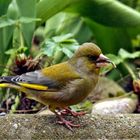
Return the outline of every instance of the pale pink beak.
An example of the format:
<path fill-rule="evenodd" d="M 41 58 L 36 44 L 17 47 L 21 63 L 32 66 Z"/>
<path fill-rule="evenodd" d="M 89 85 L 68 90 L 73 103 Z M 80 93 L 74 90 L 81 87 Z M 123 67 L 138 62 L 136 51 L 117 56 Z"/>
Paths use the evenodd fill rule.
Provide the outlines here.
<path fill-rule="evenodd" d="M 100 54 L 98 59 L 96 61 L 96 67 L 102 67 L 108 65 L 108 63 L 111 63 L 114 69 L 115 67 L 116 69 L 116 65 L 111 61 L 110 60 L 110 59 L 102 54 Z"/>

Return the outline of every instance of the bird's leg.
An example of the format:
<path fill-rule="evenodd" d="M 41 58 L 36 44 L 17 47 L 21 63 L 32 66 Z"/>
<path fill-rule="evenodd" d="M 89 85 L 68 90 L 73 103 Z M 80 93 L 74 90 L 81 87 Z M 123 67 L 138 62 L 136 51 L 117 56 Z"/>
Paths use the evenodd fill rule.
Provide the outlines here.
<path fill-rule="evenodd" d="M 75 117 L 85 115 L 87 113 L 85 112 L 76 112 L 71 110 L 70 108 L 66 107 L 65 109 L 60 111 L 61 113 L 61 114 L 65 115 L 69 114 Z"/>
<path fill-rule="evenodd" d="M 80 127 L 80 125 L 78 124 L 73 124 L 72 121 L 67 121 L 64 117 L 60 110 L 61 109 L 54 106 L 49 105 L 49 109 L 56 114 L 56 115 L 59 119 L 59 121 L 57 121 L 57 123 L 63 125 L 67 127 L 65 128 L 71 129 L 69 130 L 73 131 L 72 127 Z"/>
<path fill-rule="evenodd" d="M 59 112 L 63 115 L 68 115 L 69 112 L 65 109 L 63 109 L 59 108 Z"/>
<path fill-rule="evenodd" d="M 78 124 L 73 124 L 72 121 L 69 121 L 65 119 L 61 113 L 62 112 L 55 111 L 55 113 L 59 119 L 60 120 L 56 122 L 59 124 L 67 126 L 65 127 L 71 130 L 72 131 L 73 131 L 72 127 L 80 127 L 80 125 Z"/>

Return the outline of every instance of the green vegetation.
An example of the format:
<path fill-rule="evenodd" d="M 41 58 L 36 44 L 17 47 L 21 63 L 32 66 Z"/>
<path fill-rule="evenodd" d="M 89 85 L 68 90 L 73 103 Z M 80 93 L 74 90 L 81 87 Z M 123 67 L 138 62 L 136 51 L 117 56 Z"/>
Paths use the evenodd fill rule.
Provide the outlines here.
<path fill-rule="evenodd" d="M 0 0 L 0 70 L 0 75 L 20 74 L 29 71 L 35 70 L 40 68 L 58 63 L 63 62 L 70 58 L 79 45 L 85 42 L 95 42 L 102 50 L 117 66 L 117 70 L 107 71 L 107 76 L 115 81 L 129 74 L 133 81 L 130 83 L 133 87 L 135 92 L 140 93 L 140 73 L 139 75 L 140 60 L 140 0 L 69 0 L 20 0 Z M 1 108 L 5 108 L 5 104 L 10 100 L 8 107 L 13 113 L 17 109 L 29 109 L 36 110 L 41 106 L 36 103 L 23 100 L 23 102 L 30 102 L 27 108 L 21 106 L 23 97 L 16 94 L 16 91 L 7 89 L 8 90 L 1 90 L 0 101 L 1 99 Z M 11 96 L 10 92 L 14 93 Z M 119 77 L 121 73 L 122 77 Z"/>

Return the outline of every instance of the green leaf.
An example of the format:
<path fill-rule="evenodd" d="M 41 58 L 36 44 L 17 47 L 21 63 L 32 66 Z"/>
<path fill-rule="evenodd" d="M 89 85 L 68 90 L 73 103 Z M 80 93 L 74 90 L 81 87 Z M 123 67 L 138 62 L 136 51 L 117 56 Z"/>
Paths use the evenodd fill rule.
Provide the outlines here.
<path fill-rule="evenodd" d="M 139 58 L 140 56 L 140 51 L 137 51 L 133 53 L 129 53 L 129 52 L 122 48 L 121 48 L 119 52 L 118 53 L 119 56 L 123 59 L 130 59 Z"/>
<path fill-rule="evenodd" d="M 64 0 L 66 1 L 60 0 L 42 0 L 38 2 L 37 5 L 37 18 L 43 19 L 40 21 L 42 22 L 38 22 L 38 26 L 39 25 L 44 22 L 51 17 L 57 13 L 65 9 L 65 8 L 71 6 L 69 5 L 74 5 L 76 3 L 82 1 L 80 0 Z"/>
<path fill-rule="evenodd" d="M 132 1 L 128 0 L 117 0 L 125 4 L 126 5 L 128 5 L 130 7 L 134 7 L 136 6 L 133 6 L 137 4 L 137 0 L 130 0 Z"/>
<path fill-rule="evenodd" d="M 117 65 L 121 63 L 123 60 L 122 61 L 121 57 L 111 54 L 107 54 L 106 56 L 114 63 Z"/>
<path fill-rule="evenodd" d="M 109 26 L 122 27 L 130 27 L 139 26 L 140 24 L 140 13 L 133 9 L 115 0 L 81 0 L 81 2 L 74 4 L 69 7 L 68 6 L 68 11 L 71 12 L 76 12 L 85 17 L 88 17 L 93 20 L 101 24 Z"/>
<path fill-rule="evenodd" d="M 47 38 L 54 36 L 56 36 L 58 31 L 61 29 L 64 23 L 64 18 L 65 20 L 66 13 L 61 13 L 63 12 L 59 13 L 55 15 L 49 19 L 47 21 L 45 25 L 45 33 Z"/>
<path fill-rule="evenodd" d="M 46 40 L 42 45 L 41 53 L 45 54 L 50 57 L 54 59 L 53 60 L 52 63 L 55 64 L 59 63 L 63 61 L 65 61 L 69 58 L 71 58 L 75 51 L 79 46 L 75 39 L 74 38 L 73 39 L 71 34 L 65 34 L 67 35 L 56 36 L 50 39 L 46 39 Z"/>
<path fill-rule="evenodd" d="M 86 41 L 91 39 L 92 33 L 88 27 L 86 25 L 83 19 L 78 15 L 77 14 L 60 12 L 61 13 L 59 13 L 47 20 L 45 28 L 45 31 L 46 37 L 52 37 L 57 35 L 61 35 L 70 33 L 73 34 L 73 35 L 80 44 L 86 42 Z"/>
<path fill-rule="evenodd" d="M 91 101 L 87 100 L 83 102 L 76 105 L 70 106 L 70 108 L 74 111 L 78 111 L 76 112 L 81 111 L 90 111 L 91 110 L 93 105 Z"/>
<path fill-rule="evenodd" d="M 77 41 L 75 39 L 72 38 L 68 39 L 67 39 L 60 42 L 67 44 L 76 43 L 77 45 Z"/>
<path fill-rule="evenodd" d="M 6 51 L 5 54 L 10 55 L 16 53 L 16 49 L 10 49 Z"/>
<path fill-rule="evenodd" d="M 73 54 L 70 50 L 66 48 L 62 48 L 63 53 L 67 56 L 69 57 L 67 58 L 71 58 L 73 55 Z"/>
<path fill-rule="evenodd" d="M 41 19 L 34 18 L 26 17 L 21 17 L 17 20 L 21 23 L 27 23 L 25 24 L 35 22 L 37 21 L 40 21 Z"/>
<path fill-rule="evenodd" d="M 63 42 L 67 40 L 72 37 L 72 34 L 68 34 L 64 35 L 58 36 L 52 38 L 52 40 L 54 40 L 56 42 Z"/>
<path fill-rule="evenodd" d="M 10 4 L 7 11 L 7 16 L 10 20 L 11 19 L 15 20 L 19 18 L 19 10 L 17 5 L 16 0 L 13 0 Z"/>
<path fill-rule="evenodd" d="M 50 57 L 52 57 L 54 53 L 56 45 L 54 42 L 50 41 L 47 40 L 43 46 L 43 50 L 42 48 L 43 54 L 45 54 Z"/>
<path fill-rule="evenodd" d="M 17 6 L 15 0 L 13 0 L 10 4 L 7 11 L 6 15 L 1 18 L 1 19 L 5 18 L 5 20 L 7 17 L 7 21 L 6 19 L 5 22 L 2 22 L 2 24 L 6 24 L 11 26 L 4 27 L 5 26 L 7 25 L 3 25 L 3 27 L 5 28 L 1 28 L 0 31 L 0 40 L 1 44 L 0 59 L 0 64 L 6 65 L 8 57 L 6 56 L 5 55 L 5 51 L 11 48 L 12 48 L 11 41 L 12 43 L 12 39 L 13 31 L 15 27 L 10 25 L 14 23 L 9 23 L 9 21 L 12 22 L 16 22 L 13 20 L 17 19 L 18 15 L 18 11 Z M 0 72 L 4 71 L 1 68 Z M 8 24 L 7 22 L 8 20 Z"/>
<path fill-rule="evenodd" d="M 130 51 L 131 51 L 132 47 L 130 38 L 128 33 L 126 29 L 124 28 L 116 28 L 104 26 L 93 21 L 91 19 L 85 18 L 85 21 L 93 33 L 93 35 L 96 40 L 96 42 L 101 48 L 104 53 L 110 53 L 117 54 L 120 48 L 124 48 Z"/>
<path fill-rule="evenodd" d="M 1 18 L 0 19 L 0 28 L 3 28 L 9 26 L 15 25 L 16 21 L 13 20 L 6 17 L 6 16 Z"/>
<path fill-rule="evenodd" d="M 43 20 L 39 23 L 41 24 L 42 23 L 52 16 L 66 8 L 68 12 L 78 13 L 83 16 L 86 17 L 88 17 L 93 20 L 101 24 L 109 26 L 122 27 L 130 27 L 139 26 L 140 24 L 140 13 L 139 13 L 135 10 L 115 0 L 66 0 L 64 3 L 63 0 L 41 0 L 37 5 L 37 17 L 42 19 Z"/>
<path fill-rule="evenodd" d="M 53 57 L 53 61 L 52 62 L 53 64 L 57 64 L 61 62 L 65 56 L 65 54 L 63 53 L 61 48 L 57 47 Z M 58 48 L 58 49 L 57 50 L 57 48 Z"/>
<path fill-rule="evenodd" d="M 12 45 L 8 46 L 9 43 L 12 37 L 13 32 L 14 28 L 15 27 L 10 25 L 15 25 L 16 22 L 13 20 L 17 19 L 18 15 L 18 13 L 17 15 L 18 11 L 17 6 L 15 1 L 13 0 L 11 4 L 9 5 L 6 16 L 1 17 L 0 22 L 1 20 L 0 24 L 1 22 L 1 27 L 5 27 L 2 29 L 0 29 L 0 37 L 1 35 L 0 39 L 1 45 L 1 51 L 3 55 L 4 53 L 4 52 L 8 47 L 12 47 Z M 2 61 L 4 60 L 2 59 L 1 59 Z"/>
<path fill-rule="evenodd" d="M 75 43 L 67 44 L 68 43 L 63 43 L 61 46 L 66 48 L 72 52 L 74 53 L 79 47 L 79 45 L 76 41 Z"/>
<path fill-rule="evenodd" d="M 32 20 L 36 18 L 36 0 L 28 0 L 30 1 L 22 0 L 16 0 L 19 10 L 20 17 L 22 17 L 31 18 L 32 18 Z M 28 47 L 32 45 L 31 44 L 33 34 L 35 27 L 35 22 L 29 22 L 28 21 L 29 21 L 29 19 L 28 19 L 27 23 L 28 22 L 29 23 L 27 24 L 22 24 L 22 28 L 24 37 L 26 42 L 28 46 Z M 22 18 L 22 20 L 26 21 L 25 20 L 25 18 L 24 19 Z"/>
<path fill-rule="evenodd" d="M 6 14 L 7 9 L 11 1 L 12 0 L 0 0 L 0 16 L 1 16 L 5 14 Z"/>

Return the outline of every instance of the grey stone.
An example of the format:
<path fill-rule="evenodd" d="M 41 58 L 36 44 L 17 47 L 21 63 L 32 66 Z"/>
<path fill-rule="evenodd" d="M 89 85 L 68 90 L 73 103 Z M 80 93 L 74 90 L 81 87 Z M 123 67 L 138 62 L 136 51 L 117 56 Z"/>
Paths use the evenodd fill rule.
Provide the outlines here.
<path fill-rule="evenodd" d="M 29 115 L 11 115 L 1 116 L 0 119 L 0 139 L 23 139 L 28 140 L 33 139 L 38 140 L 43 139 L 52 139 L 50 140 L 57 139 L 55 140 L 62 139 L 73 139 L 71 140 L 78 139 L 140 139 L 140 115 L 135 114 L 115 115 L 92 115 L 94 116 L 87 115 L 80 117 L 76 118 L 72 117 L 67 117 L 67 119 L 69 119 L 73 120 L 75 124 L 80 122 L 81 126 L 80 128 L 75 128 L 74 127 L 73 132 L 58 124 L 56 124 L 56 120 L 57 120 L 56 116 L 52 115 L 33 115 L 27 114 Z"/>

